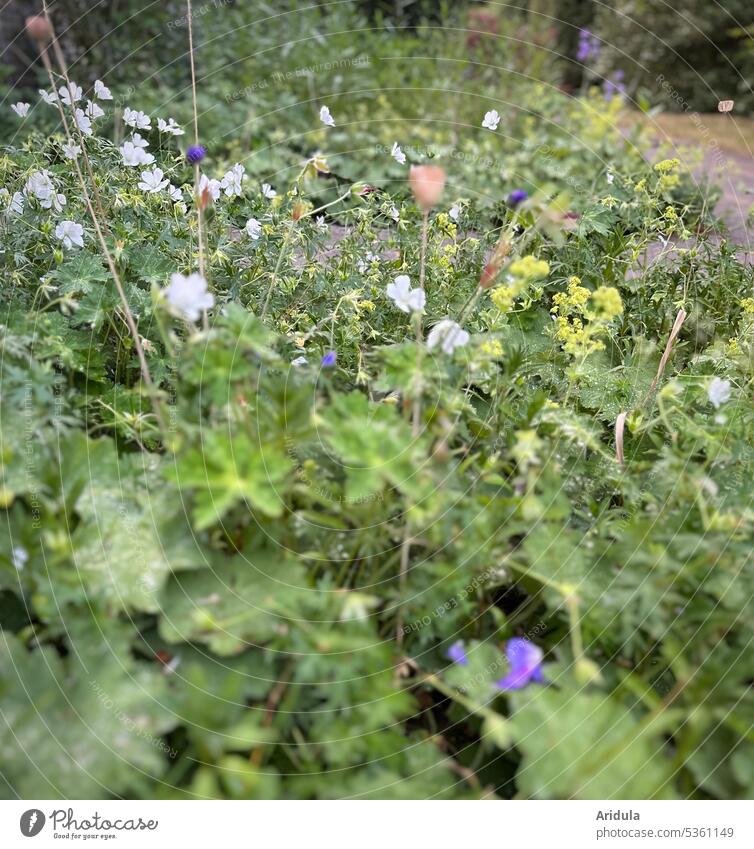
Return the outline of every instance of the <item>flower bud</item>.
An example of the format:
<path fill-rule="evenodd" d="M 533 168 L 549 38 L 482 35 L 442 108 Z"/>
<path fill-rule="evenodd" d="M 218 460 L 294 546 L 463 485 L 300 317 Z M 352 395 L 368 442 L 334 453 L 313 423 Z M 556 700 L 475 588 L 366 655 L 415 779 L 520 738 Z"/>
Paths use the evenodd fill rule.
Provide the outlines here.
<path fill-rule="evenodd" d="M 426 213 L 442 199 L 446 178 L 445 170 L 439 166 L 430 165 L 412 166 L 409 173 L 409 184 L 418 206 Z"/>
<path fill-rule="evenodd" d="M 722 113 L 727 113 L 732 111 L 734 104 L 734 100 L 725 100 L 718 103 L 718 111 Z"/>
<path fill-rule="evenodd" d="M 25 18 L 25 28 L 29 38 L 38 43 L 48 43 L 52 38 L 52 28 L 48 19 L 42 15 L 32 15 Z"/>

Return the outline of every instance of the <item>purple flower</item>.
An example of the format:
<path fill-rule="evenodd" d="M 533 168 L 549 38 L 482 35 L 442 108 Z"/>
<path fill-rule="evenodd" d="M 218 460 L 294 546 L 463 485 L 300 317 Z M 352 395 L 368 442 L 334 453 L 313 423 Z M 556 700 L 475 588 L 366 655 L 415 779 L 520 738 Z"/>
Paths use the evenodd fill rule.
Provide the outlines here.
<path fill-rule="evenodd" d="M 601 47 L 599 39 L 595 36 L 587 29 L 581 29 L 579 33 L 579 42 L 576 57 L 577 61 L 581 62 L 585 62 L 591 59 L 595 59 L 599 56 Z"/>
<path fill-rule="evenodd" d="M 508 204 L 512 207 L 514 207 L 527 200 L 529 196 L 527 191 L 523 189 L 514 189 L 509 195 L 507 199 Z"/>
<path fill-rule="evenodd" d="M 609 78 L 605 79 L 603 86 L 603 95 L 606 100 L 610 101 L 617 94 L 621 96 L 625 95 L 626 89 L 624 82 L 623 82 L 625 75 L 624 71 L 617 69 Z"/>
<path fill-rule="evenodd" d="M 335 365 L 337 357 L 336 351 L 330 351 L 324 355 L 321 360 L 321 367 L 331 367 Z"/>
<path fill-rule="evenodd" d="M 468 659 L 465 652 L 463 640 L 458 640 L 450 646 L 446 654 L 446 657 L 455 663 L 462 665 L 468 665 Z"/>
<path fill-rule="evenodd" d="M 188 147 L 186 157 L 189 163 L 196 164 L 202 161 L 206 154 L 206 148 L 201 145 L 193 145 Z"/>
<path fill-rule="evenodd" d="M 522 688 L 532 681 L 542 684 L 546 683 L 541 666 L 543 655 L 543 651 L 525 638 L 513 638 L 507 642 L 505 652 L 511 668 L 510 672 L 495 684 L 500 690 L 516 690 Z"/>

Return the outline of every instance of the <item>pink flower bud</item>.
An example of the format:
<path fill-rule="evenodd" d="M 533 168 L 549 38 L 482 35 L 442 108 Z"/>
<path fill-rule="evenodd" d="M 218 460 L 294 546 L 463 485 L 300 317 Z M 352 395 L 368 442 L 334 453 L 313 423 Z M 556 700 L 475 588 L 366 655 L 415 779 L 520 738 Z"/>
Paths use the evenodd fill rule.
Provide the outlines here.
<path fill-rule="evenodd" d="M 41 15 L 28 16 L 25 20 L 25 26 L 28 36 L 34 41 L 42 43 L 48 43 L 52 38 L 52 28 L 47 18 Z"/>
<path fill-rule="evenodd" d="M 444 169 L 439 166 L 431 165 L 422 166 L 412 166 L 409 173 L 409 183 L 415 199 L 419 207 L 426 213 L 433 207 L 442 199 L 446 177 Z"/>

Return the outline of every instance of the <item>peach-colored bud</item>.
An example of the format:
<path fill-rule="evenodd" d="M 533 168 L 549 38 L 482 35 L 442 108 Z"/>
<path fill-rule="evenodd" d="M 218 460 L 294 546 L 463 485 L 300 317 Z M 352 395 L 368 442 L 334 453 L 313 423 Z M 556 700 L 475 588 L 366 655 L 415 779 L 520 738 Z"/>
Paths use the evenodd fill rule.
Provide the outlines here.
<path fill-rule="evenodd" d="M 26 17 L 25 22 L 26 32 L 33 41 L 44 43 L 49 42 L 52 38 L 52 29 L 50 24 L 46 17 L 41 15 L 34 15 Z"/>
<path fill-rule="evenodd" d="M 439 166 L 431 165 L 422 166 L 412 166 L 409 173 L 409 183 L 415 199 L 420 208 L 426 213 L 433 207 L 442 199 L 446 177 L 444 169 Z"/>
<path fill-rule="evenodd" d="M 199 197 L 199 209 L 204 210 L 213 203 L 212 193 L 211 192 L 209 186 L 204 188 Z"/>
<path fill-rule="evenodd" d="M 485 266 L 480 276 L 479 286 L 484 289 L 491 288 L 494 284 L 504 261 L 511 249 L 511 244 L 505 240 L 501 240 L 497 245 L 492 256 Z"/>
<path fill-rule="evenodd" d="M 725 100 L 718 103 L 718 112 L 724 113 L 731 112 L 733 108 L 734 104 L 734 100 Z"/>
<path fill-rule="evenodd" d="M 297 221 L 303 216 L 307 209 L 307 205 L 301 201 L 297 201 L 294 205 L 292 211 L 292 220 Z"/>

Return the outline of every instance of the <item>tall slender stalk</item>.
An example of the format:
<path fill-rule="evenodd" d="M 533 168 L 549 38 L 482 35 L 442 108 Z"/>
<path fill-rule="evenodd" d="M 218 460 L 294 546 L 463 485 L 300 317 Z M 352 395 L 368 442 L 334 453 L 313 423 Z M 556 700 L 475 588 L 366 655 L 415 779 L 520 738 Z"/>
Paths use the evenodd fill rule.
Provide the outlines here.
<path fill-rule="evenodd" d="M 193 17 L 191 0 L 187 0 L 187 20 L 192 97 L 193 124 L 194 130 L 194 143 L 198 148 L 199 144 L 198 114 L 196 88 L 196 80 L 193 37 Z M 205 252 L 203 218 L 203 203 L 199 193 L 199 186 L 201 177 L 199 162 L 194 164 L 194 193 L 197 216 L 197 230 L 199 272 L 206 280 L 205 261 Z M 208 320 L 207 311 L 203 309 L 202 314 L 203 329 L 208 330 Z"/>
<path fill-rule="evenodd" d="M 98 240 L 116 286 L 126 321 L 135 346 L 143 381 L 148 391 L 163 439 L 166 437 L 167 431 L 162 401 L 159 397 L 146 359 L 136 323 L 125 293 L 117 268 L 108 247 L 103 231 L 105 226 L 101 224 L 96 212 L 77 158 L 73 158 L 73 162 L 82 194 Z M 43 0 L 43 13 L 50 29 L 51 45 L 60 69 L 61 76 L 70 84 L 64 56 L 57 43 L 57 38 L 49 14 L 46 0 Z M 41 58 L 53 89 L 55 89 L 54 74 L 47 50 L 41 43 L 38 45 Z M 73 137 L 62 104 L 58 98 L 57 103 L 68 144 L 73 144 Z"/>

